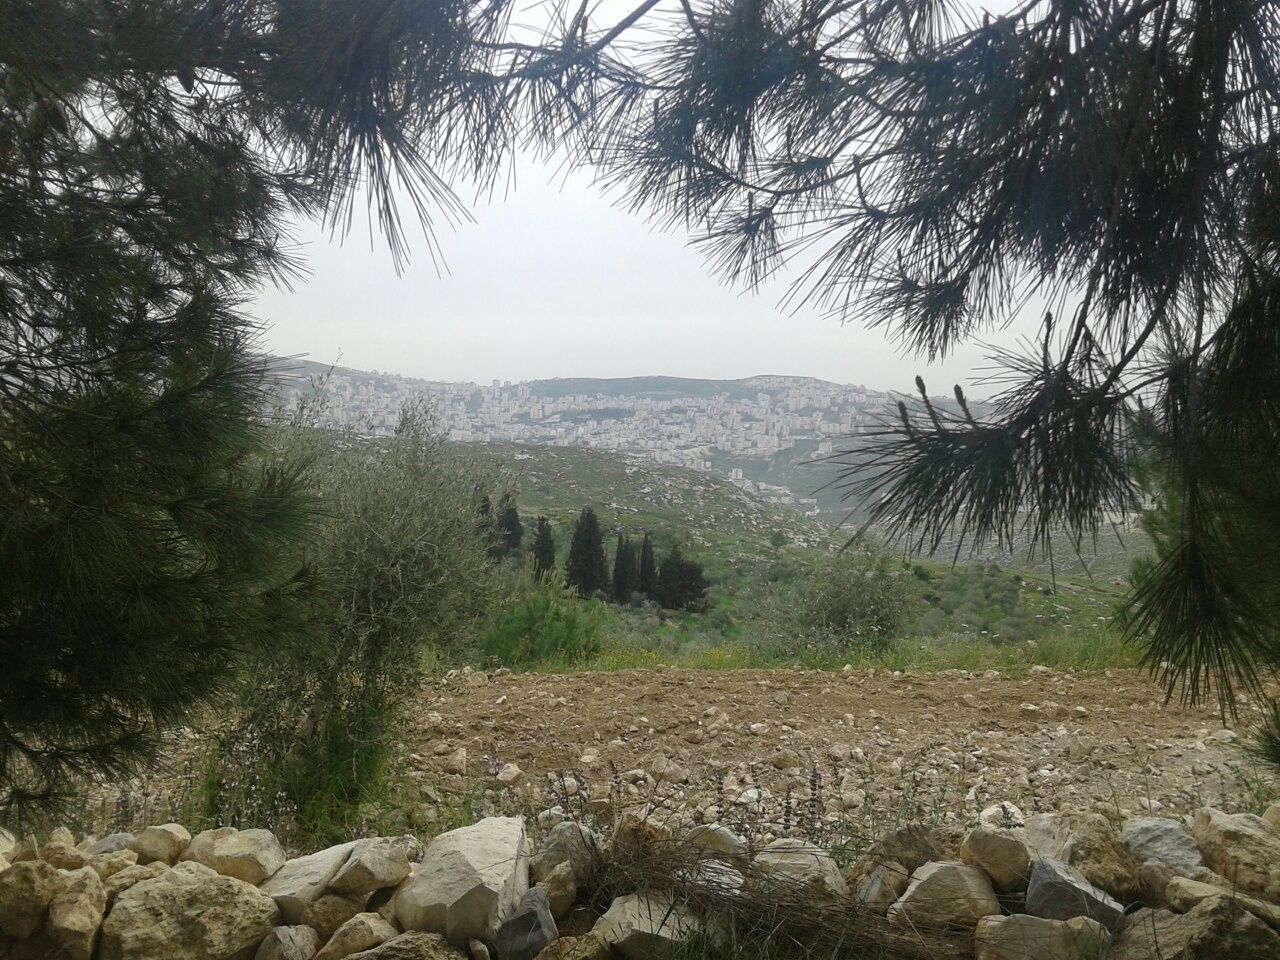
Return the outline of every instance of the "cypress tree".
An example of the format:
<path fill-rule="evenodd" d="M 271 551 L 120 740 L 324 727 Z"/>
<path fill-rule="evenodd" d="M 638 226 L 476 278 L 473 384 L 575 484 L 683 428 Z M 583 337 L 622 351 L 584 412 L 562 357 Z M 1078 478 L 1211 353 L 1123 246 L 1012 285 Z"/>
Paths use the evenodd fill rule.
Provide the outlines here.
<path fill-rule="evenodd" d="M 535 576 L 545 577 L 555 569 L 555 542 L 550 522 L 547 517 L 541 515 L 536 518 L 534 528 L 534 538 L 531 552 L 533 556 Z"/>
<path fill-rule="evenodd" d="M 657 573 L 656 560 L 650 535 L 647 531 L 644 537 L 640 554 L 637 586 L 639 590 L 646 598 L 657 601 Z"/>
<path fill-rule="evenodd" d="M 566 564 L 566 583 L 576 588 L 581 596 L 588 597 L 598 591 L 608 593 L 610 585 L 608 569 L 602 534 L 597 516 L 591 507 L 585 507 L 575 525 Z"/>
<path fill-rule="evenodd" d="M 705 593 L 708 586 L 701 563 L 684 557 L 678 545 L 673 545 L 660 567 L 657 579 L 657 599 L 660 605 L 667 609 L 701 609 L 705 604 Z"/>
<path fill-rule="evenodd" d="M 496 521 L 497 535 L 504 551 L 508 553 L 519 551 L 522 545 L 524 529 L 519 517 L 519 512 L 511 495 L 507 493 L 500 499 Z"/>
<path fill-rule="evenodd" d="M 615 556 L 612 583 L 612 593 L 614 601 L 621 604 L 628 603 L 638 584 L 638 567 L 634 543 L 626 538 L 620 531 Z"/>

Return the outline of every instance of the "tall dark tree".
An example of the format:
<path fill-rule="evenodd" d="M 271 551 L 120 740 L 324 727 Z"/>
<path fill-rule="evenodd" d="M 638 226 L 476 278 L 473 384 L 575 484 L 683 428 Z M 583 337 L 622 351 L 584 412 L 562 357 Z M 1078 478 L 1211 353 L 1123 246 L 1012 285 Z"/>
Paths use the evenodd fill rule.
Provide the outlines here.
<path fill-rule="evenodd" d="M 597 516 L 591 507 L 585 507 L 581 513 L 575 525 L 566 562 L 565 577 L 567 584 L 577 589 L 581 596 L 588 597 L 599 591 L 608 594 L 610 586 L 608 568 L 601 530 Z"/>
<path fill-rule="evenodd" d="M 463 86 L 492 56 L 476 41 L 499 27 L 469 0 L 410 3 L 381 0 L 356 4 L 121 0 L 0 0 L 0 521 L 0 655 L 8 665 L 0 682 L 0 821 L 14 827 L 25 813 L 64 798 L 81 775 L 125 775 L 150 758 L 158 731 L 227 689 L 246 650 L 293 637 L 293 597 L 307 582 L 294 548 L 305 538 L 310 505 L 299 489 L 299 470 L 265 458 L 262 439 L 263 365 L 254 350 L 258 327 L 240 308 L 257 285 L 290 277 L 299 265 L 289 223 L 309 216 L 340 224 L 354 196 L 369 197 L 398 257 L 404 248 L 391 188 L 393 180 L 409 192 L 424 217 L 454 204 L 429 165 L 460 148 L 445 132 L 477 92 Z"/>
<path fill-rule="evenodd" d="M 556 551 L 554 537 L 551 524 L 547 517 L 541 515 L 536 518 L 534 528 L 534 537 L 531 551 L 533 558 L 535 576 L 544 577 L 555 569 Z"/>
<path fill-rule="evenodd" d="M 655 554 L 650 534 L 646 531 L 640 552 L 637 587 L 640 593 L 648 599 L 656 601 L 658 592 L 657 573 L 657 566 Z"/>
<path fill-rule="evenodd" d="M 823 0 L 660 4 L 642 0 L 615 21 L 590 20 L 567 0 L 541 45 L 510 48 L 504 80 L 509 106 L 548 147 L 562 147 L 662 220 L 694 229 L 713 265 L 752 286 L 775 274 L 793 251 L 805 250 L 808 263 L 793 291 L 844 318 L 868 321 L 929 360 L 1023 315 L 1033 338 L 995 358 L 1004 388 L 980 410 L 956 387 L 954 402 L 938 403 L 918 380 L 919 400 L 899 404 L 897 419 L 844 457 L 843 489 L 883 532 L 925 552 L 949 542 L 1049 549 L 1057 533 L 1084 547 L 1115 518 L 1139 508 L 1141 471 L 1156 467 L 1161 531 L 1155 561 L 1138 570 L 1126 623 L 1170 695 L 1235 709 L 1235 691 L 1260 695 L 1280 660 L 1280 216 L 1275 141 L 1280 7 L 1258 0 L 1204 4 L 1188 0 L 1026 1 L 997 18 L 933 0 Z M 654 30 L 665 42 L 634 42 Z"/>
<path fill-rule="evenodd" d="M 612 581 L 612 596 L 615 602 L 623 604 L 629 602 L 633 593 L 638 589 L 639 573 L 638 559 L 633 541 L 626 538 L 624 533 L 619 532 L 615 554 Z"/>
<path fill-rule="evenodd" d="M 496 518 L 496 532 L 503 550 L 508 553 L 520 551 L 523 539 L 524 528 L 519 516 L 518 509 L 511 494 L 505 492 L 499 502 Z"/>
<path fill-rule="evenodd" d="M 701 609 L 705 607 L 705 596 L 708 585 L 701 564 L 684 556 L 678 545 L 673 545 L 663 560 L 657 575 L 656 599 L 661 606 L 668 609 Z"/>

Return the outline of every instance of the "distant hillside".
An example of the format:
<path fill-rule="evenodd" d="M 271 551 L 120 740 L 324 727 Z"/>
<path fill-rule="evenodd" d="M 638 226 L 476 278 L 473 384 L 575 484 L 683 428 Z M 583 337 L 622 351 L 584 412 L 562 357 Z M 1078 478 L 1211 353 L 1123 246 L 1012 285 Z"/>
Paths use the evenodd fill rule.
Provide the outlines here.
<path fill-rule="evenodd" d="M 759 376 L 734 380 L 723 380 L 658 376 L 613 378 L 560 378 L 529 381 L 528 386 L 534 395 L 549 398 L 559 398 L 578 394 L 616 396 L 626 395 L 659 398 L 714 396 L 724 394 L 735 397 L 753 397 L 759 393 L 807 384 L 826 385 L 827 381 L 806 377 L 774 376 Z"/>
<path fill-rule="evenodd" d="M 602 451 L 562 447 L 490 443 L 464 445 L 473 455 L 511 472 L 523 515 L 545 514 L 566 525 L 585 506 L 592 506 L 600 515 L 607 532 L 621 528 L 631 535 L 651 531 L 661 544 L 678 541 L 697 554 L 706 556 L 713 564 L 766 560 L 776 555 L 778 533 L 793 547 L 827 547 L 832 541 L 829 526 L 789 509 L 770 505 L 730 483 L 696 471 Z"/>

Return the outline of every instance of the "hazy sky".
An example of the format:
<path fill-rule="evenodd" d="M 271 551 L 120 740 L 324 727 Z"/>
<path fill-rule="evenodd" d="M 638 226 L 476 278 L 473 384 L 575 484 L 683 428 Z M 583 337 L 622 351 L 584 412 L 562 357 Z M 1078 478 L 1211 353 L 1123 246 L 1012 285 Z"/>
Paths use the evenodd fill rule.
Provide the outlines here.
<path fill-rule="evenodd" d="M 683 234 L 659 231 L 602 195 L 584 173 L 565 178 L 549 169 L 525 163 L 513 190 L 471 208 L 476 222 L 437 231 L 449 271 L 439 275 L 420 236 L 413 244 L 413 260 L 399 277 L 381 237 L 371 241 L 362 221 L 344 240 L 332 240 L 320 228 L 306 224 L 297 231 L 312 274 L 292 291 L 264 290 L 252 311 L 267 324 L 266 346 L 276 353 L 433 379 L 488 381 L 564 376 L 667 375 L 732 379 L 759 374 L 808 375 L 880 388 L 910 389 L 914 375 L 923 372 L 932 393 L 948 393 L 956 380 L 967 380 L 987 352 L 977 345 L 932 368 L 857 321 L 843 325 L 809 307 L 793 312 L 779 305 L 788 277 L 753 296 L 714 280 Z"/>

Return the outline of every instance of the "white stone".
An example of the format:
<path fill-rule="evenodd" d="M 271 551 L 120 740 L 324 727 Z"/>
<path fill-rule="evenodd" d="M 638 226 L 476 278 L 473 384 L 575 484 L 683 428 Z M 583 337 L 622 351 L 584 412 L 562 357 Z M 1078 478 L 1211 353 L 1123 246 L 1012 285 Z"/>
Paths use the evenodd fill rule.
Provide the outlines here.
<path fill-rule="evenodd" d="M 66 876 L 64 888 L 51 900 L 46 927 L 51 941 L 60 948 L 59 960 L 91 960 L 97 945 L 99 932 L 106 906 L 106 894 L 101 879 L 91 867 L 83 867 Z"/>
<path fill-rule="evenodd" d="M 696 849 L 712 854 L 735 859 L 745 858 L 749 851 L 745 843 L 730 828 L 718 823 L 694 826 L 686 836 L 686 842 Z"/>
<path fill-rule="evenodd" d="M 398 884 L 410 873 L 410 863 L 404 846 L 388 838 L 370 838 L 358 841 L 347 860 L 330 882 L 330 889 L 343 893 L 368 893 Z"/>
<path fill-rule="evenodd" d="M 845 897 L 848 892 L 847 885 L 836 863 L 826 850 L 796 838 L 781 838 L 770 843 L 756 855 L 753 864 L 766 880 L 807 886 L 837 897 Z"/>
<path fill-rule="evenodd" d="M 441 933 L 453 944 L 464 945 L 471 939 L 492 940 L 503 919 L 517 906 L 528 889 L 528 853 L 523 818 L 491 817 L 467 827 L 443 833 L 432 840 L 414 874 L 395 896 L 395 916 L 404 930 Z"/>
<path fill-rule="evenodd" d="M 548 875 L 560 863 L 568 862 L 572 866 L 576 883 L 580 886 L 588 885 L 594 871 L 601 844 L 599 838 L 586 826 L 574 821 L 567 820 L 554 825 L 542 840 L 530 862 L 530 874 L 536 880 Z"/>
<path fill-rule="evenodd" d="M 975 933 L 975 960 L 1096 960 L 1104 955 L 1110 943 L 1110 935 L 1100 923 L 1083 916 L 1063 921 L 1018 914 L 1010 916 L 988 916 L 979 920 Z"/>
<path fill-rule="evenodd" d="M 353 954 L 373 948 L 395 938 L 399 933 L 398 929 L 375 913 L 360 913 L 348 920 L 337 929 L 329 940 L 315 956 L 314 960 L 343 960 Z"/>
<path fill-rule="evenodd" d="M 139 863 L 162 862 L 169 865 L 176 864 L 192 838 L 189 833 L 181 824 L 170 823 L 146 827 L 127 846 L 138 855 Z"/>
<path fill-rule="evenodd" d="M 991 880 L 995 889 L 1004 893 L 1018 893 L 1026 890 L 1030 874 L 1031 853 L 1027 845 L 1025 832 L 1021 830 L 979 826 L 969 832 L 962 843 L 959 853 L 962 862 L 981 868 Z"/>
<path fill-rule="evenodd" d="M 225 876 L 233 877 L 255 885 L 260 885 L 273 875 L 286 861 L 284 850 L 273 834 L 265 829 L 238 830 L 231 827 L 222 827 L 201 832 L 194 837 L 181 856 L 181 860 L 198 862 Z"/>
<path fill-rule="evenodd" d="M 352 841 L 287 861 L 261 887 L 262 891 L 273 898 L 279 906 L 286 924 L 299 924 L 307 907 L 323 895 L 330 882 L 345 863 L 358 841 Z"/>
<path fill-rule="evenodd" d="M 1181 823 L 1170 819 L 1154 817 L 1145 817 L 1127 820 L 1123 825 L 1122 836 L 1138 864 L 1153 860 L 1167 864 L 1180 874 L 1188 876 L 1203 865 L 1203 859 L 1195 840 Z"/>
<path fill-rule="evenodd" d="M 277 926 L 265 938 L 254 955 L 254 960 L 313 960 L 321 945 L 320 935 L 313 929 L 305 925 Z"/>
<path fill-rule="evenodd" d="M 616 899 L 590 932 L 612 947 L 613 951 L 624 960 L 664 960 L 677 954 L 682 947 L 702 931 L 702 925 L 684 907 L 667 896 L 656 894 L 631 894 Z"/>
<path fill-rule="evenodd" d="M 910 883 L 900 899 L 889 908 L 887 914 L 890 924 L 927 928 L 974 928 L 982 917 L 1001 914 L 1001 908 L 990 881 L 981 869 L 954 861 L 935 861 L 923 865 L 912 873 Z"/>

